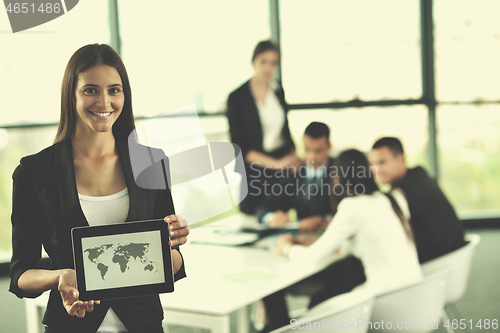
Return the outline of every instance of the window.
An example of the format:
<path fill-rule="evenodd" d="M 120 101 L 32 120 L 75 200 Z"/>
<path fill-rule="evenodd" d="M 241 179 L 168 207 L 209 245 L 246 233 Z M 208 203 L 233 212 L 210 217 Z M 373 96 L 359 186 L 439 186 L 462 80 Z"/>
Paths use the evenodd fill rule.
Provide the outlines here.
<path fill-rule="evenodd" d="M 58 121 L 60 113 L 60 99 L 61 83 L 66 65 L 72 54 L 82 46 L 92 43 L 110 43 L 108 20 L 108 6 L 106 1 L 91 0 L 89 1 L 80 1 L 77 6 L 63 16 L 34 28 L 13 34 L 0 34 L 0 104 L 2 115 L 0 119 L 0 125 L 13 124 L 53 123 Z M 6 11 L 0 11 L 1 21 L 0 30 L 11 31 Z"/>
<path fill-rule="evenodd" d="M 500 217 L 500 211 L 496 198 L 500 192 L 494 184 L 498 184 L 500 137 L 498 130 L 500 123 L 500 65 L 498 58 L 500 47 L 500 24 L 496 14 L 500 9 L 500 3 L 495 0 L 486 0 L 474 2 L 463 1 L 435 0 L 433 4 L 435 28 L 435 48 L 436 94 L 439 104 L 437 110 L 438 149 L 440 184 L 461 218 Z M 482 103 L 486 101 L 497 101 L 492 103 Z"/>
<path fill-rule="evenodd" d="M 196 105 L 198 111 L 212 112 L 225 111 L 228 94 L 253 75 L 251 59 L 254 48 L 259 41 L 270 38 L 269 17 L 269 1 L 263 0 L 241 2 L 229 0 L 206 1 L 205 0 L 168 2 L 164 1 L 151 1 L 146 5 L 131 1 L 119 1 L 119 15 L 123 58 L 129 74 L 134 96 L 134 111 L 136 115 L 154 116 L 192 104 Z"/>
<path fill-rule="evenodd" d="M 500 2 L 496 0 L 469 1 L 443 0 L 434 0 L 436 88 L 436 96 L 439 101 L 451 101 L 500 100 L 500 23 L 498 16 L 500 9 Z"/>
<path fill-rule="evenodd" d="M 419 1 L 413 0 L 402 1 L 396 0 L 371 1 L 367 0 L 335 1 L 328 0 L 314 1 L 286 0 L 280 2 L 281 42 L 282 46 L 282 75 L 284 88 L 289 103 L 318 103 L 358 99 L 366 100 L 418 99 L 422 96 L 421 79 Z"/>
<path fill-rule="evenodd" d="M 313 121 L 325 122 L 330 128 L 330 140 L 332 144 L 331 155 L 336 156 L 345 149 L 355 148 L 364 152 L 369 152 L 374 142 L 381 137 L 390 136 L 398 137 L 402 141 L 409 167 L 419 165 L 427 168 L 427 109 L 420 105 L 413 106 L 379 107 L 369 107 L 358 109 L 353 108 L 336 110 L 322 109 L 299 111 L 291 111 L 288 117 L 291 131 L 296 147 L 297 153 L 302 157 L 304 150 L 302 137 L 306 127 Z"/>
<path fill-rule="evenodd" d="M 500 154 L 500 104 L 479 106 L 468 105 L 458 106 L 440 106 L 437 113 L 439 158 L 440 168 L 440 185 L 462 218 L 483 216 L 488 217 L 498 217 L 500 213 L 498 202 L 500 178 Z"/>

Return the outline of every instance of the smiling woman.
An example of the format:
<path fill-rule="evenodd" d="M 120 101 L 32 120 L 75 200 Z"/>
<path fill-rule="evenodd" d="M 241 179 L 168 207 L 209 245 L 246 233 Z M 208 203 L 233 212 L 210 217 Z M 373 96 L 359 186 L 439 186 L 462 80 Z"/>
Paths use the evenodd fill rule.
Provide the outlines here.
<path fill-rule="evenodd" d="M 124 102 L 124 98 L 122 82 L 118 71 L 113 67 L 106 65 L 97 65 L 78 75 L 76 95 L 76 111 L 78 116 L 76 126 L 76 131 L 85 131 L 89 130 L 97 132 L 105 132 L 111 129 L 112 125 L 117 119 L 121 113 Z"/>
<path fill-rule="evenodd" d="M 71 138 L 75 133 L 76 127 L 85 128 L 79 125 L 86 124 L 88 130 L 101 131 L 97 129 L 109 128 L 114 124 L 112 130 L 115 137 L 125 138 L 135 127 L 133 118 L 131 96 L 131 89 L 126 69 L 117 53 L 110 47 L 105 45 L 101 45 L 102 52 L 96 52 L 90 48 L 81 48 L 71 57 L 64 73 L 61 98 L 61 112 L 58 130 L 54 144 Z M 94 126 L 96 120 L 105 120 L 96 129 Z M 97 113 L 111 113 L 107 116 Z M 109 47 L 104 50 L 104 46 Z"/>
<path fill-rule="evenodd" d="M 109 131 L 121 113 L 124 102 L 123 88 L 120 76 L 116 69 L 107 65 L 97 65 L 78 75 L 76 98 L 76 110 L 77 114 L 76 131 L 85 131 L 104 132 Z"/>
<path fill-rule="evenodd" d="M 136 185 L 132 173 L 127 143 L 128 135 L 135 129 L 131 100 L 131 90 L 126 70 L 118 54 L 108 45 L 91 44 L 78 49 L 71 58 L 65 70 L 61 93 L 61 116 L 54 144 L 38 153 L 23 158 L 13 174 L 12 239 L 11 284 L 9 290 L 19 297 L 35 298 L 45 291 L 52 290 L 43 322 L 46 326 L 46 332 L 114 332 L 118 333 L 139 331 L 162 332 L 163 313 L 158 294 L 114 301 L 80 301 L 75 277 L 74 264 L 71 247 L 71 228 L 76 227 L 121 223 L 140 220 L 163 219 L 169 226 L 173 270 L 175 281 L 185 276 L 183 261 L 177 246 L 185 243 L 188 234 L 187 223 L 175 214 L 170 190 L 152 191 L 140 188 Z M 51 270 L 38 269 L 42 244 L 51 259 Z"/>

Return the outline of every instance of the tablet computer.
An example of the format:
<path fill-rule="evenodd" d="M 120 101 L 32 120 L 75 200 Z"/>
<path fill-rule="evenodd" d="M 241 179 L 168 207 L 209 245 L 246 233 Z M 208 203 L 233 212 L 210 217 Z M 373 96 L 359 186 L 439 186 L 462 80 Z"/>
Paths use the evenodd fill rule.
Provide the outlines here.
<path fill-rule="evenodd" d="M 119 224 L 83 227 L 76 227 L 72 229 L 73 258 L 80 300 L 103 300 L 143 296 L 170 292 L 174 291 L 174 283 L 168 225 L 163 219 L 129 222 Z"/>

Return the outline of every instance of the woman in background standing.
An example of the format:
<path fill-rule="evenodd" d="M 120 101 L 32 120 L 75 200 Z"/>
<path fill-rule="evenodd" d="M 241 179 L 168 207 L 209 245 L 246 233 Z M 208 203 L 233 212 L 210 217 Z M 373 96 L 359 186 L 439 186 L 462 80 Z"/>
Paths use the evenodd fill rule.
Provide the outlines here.
<path fill-rule="evenodd" d="M 283 89 L 280 84 L 272 78 L 278 69 L 280 53 L 278 48 L 272 41 L 263 41 L 258 43 L 253 53 L 252 62 L 254 69 L 254 76 L 229 95 L 227 109 L 231 141 L 240 147 L 244 159 L 247 178 L 247 184 L 242 183 L 242 194 L 245 190 L 245 185 L 248 186 L 248 196 L 240 203 L 240 210 L 247 214 L 253 214 L 264 196 L 271 195 L 272 185 L 280 181 L 277 172 L 289 167 L 299 167 L 302 163 L 295 153 L 295 146 L 291 137 L 288 125 L 287 114 L 289 109 L 286 103 Z"/>

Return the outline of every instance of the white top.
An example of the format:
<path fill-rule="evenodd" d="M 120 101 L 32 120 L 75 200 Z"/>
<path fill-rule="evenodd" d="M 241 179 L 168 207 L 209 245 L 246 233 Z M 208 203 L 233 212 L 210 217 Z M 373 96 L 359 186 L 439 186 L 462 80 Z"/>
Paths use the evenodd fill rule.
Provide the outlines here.
<path fill-rule="evenodd" d="M 275 93 L 275 91 L 278 87 L 278 85 L 275 81 L 271 80 L 267 93 L 263 101 L 256 101 L 256 103 L 260 120 L 262 129 L 263 141 L 263 151 L 270 152 L 283 146 L 285 142 L 282 136 L 282 130 L 285 123 L 285 112 L 278 98 Z"/>
<path fill-rule="evenodd" d="M 112 195 L 95 197 L 83 195 L 79 194 L 80 204 L 87 221 L 91 226 L 100 225 L 124 223 L 127 217 L 130 204 L 127 187 L 125 189 Z M 123 333 L 128 331 L 111 307 L 110 307 L 97 332 L 116 333 Z"/>
<path fill-rule="evenodd" d="M 292 261 L 299 260 L 304 263 L 313 262 L 317 263 L 326 259 L 342 245 L 348 245 L 350 252 L 362 261 L 366 278 L 363 288 L 370 288 L 377 294 L 422 280 L 422 274 L 415 246 L 408 238 L 399 218 L 393 209 L 389 199 L 379 190 L 370 195 L 363 195 L 344 198 L 339 204 L 338 209 L 329 226 L 316 242 L 309 246 L 294 245 L 290 248 L 289 256 Z M 393 195 L 405 216 L 409 218 L 409 208 L 403 194 L 399 191 L 392 191 Z"/>

